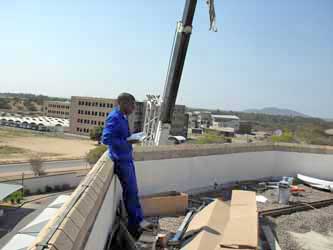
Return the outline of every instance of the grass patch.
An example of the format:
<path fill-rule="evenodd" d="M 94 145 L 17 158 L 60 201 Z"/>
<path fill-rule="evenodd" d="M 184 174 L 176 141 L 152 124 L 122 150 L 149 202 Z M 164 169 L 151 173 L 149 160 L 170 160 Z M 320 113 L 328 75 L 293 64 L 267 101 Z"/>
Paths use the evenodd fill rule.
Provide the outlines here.
<path fill-rule="evenodd" d="M 0 130 L 0 138 L 5 138 L 22 137 L 29 137 L 39 135 L 38 133 L 34 133 L 31 131 L 26 131 L 22 129 L 8 128 L 1 127 Z"/>
<path fill-rule="evenodd" d="M 197 137 L 197 139 L 195 141 L 196 144 L 212 144 L 225 143 L 226 141 L 224 137 L 224 136 L 219 135 L 215 133 L 206 133 L 202 135 Z"/>
<path fill-rule="evenodd" d="M 9 146 L 0 146 L 0 155 L 16 154 L 21 153 L 25 153 L 26 151 L 26 150 L 21 148 Z"/>

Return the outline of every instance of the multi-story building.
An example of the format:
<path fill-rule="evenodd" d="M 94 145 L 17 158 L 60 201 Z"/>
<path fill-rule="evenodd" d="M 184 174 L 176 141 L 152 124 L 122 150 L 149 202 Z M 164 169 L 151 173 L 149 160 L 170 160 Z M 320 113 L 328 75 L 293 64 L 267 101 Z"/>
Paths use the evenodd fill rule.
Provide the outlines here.
<path fill-rule="evenodd" d="M 187 133 L 188 127 L 189 116 L 185 113 L 186 109 L 185 105 L 175 105 L 171 123 L 171 127 L 170 134 L 173 135 L 177 136 L 181 135 L 182 136 L 187 137 Z"/>
<path fill-rule="evenodd" d="M 105 121 L 108 115 L 117 104 L 117 99 L 88 97 L 72 96 L 71 100 L 70 119 L 70 133 L 84 135 L 89 135 L 90 131 L 94 128 L 100 126 L 104 126 Z M 144 118 L 144 106 L 142 102 L 136 102 L 136 110 L 133 114 L 129 116 L 129 125 L 132 132 L 137 132 L 142 130 Z"/>
<path fill-rule="evenodd" d="M 212 123 L 212 119 L 211 112 L 205 111 L 200 111 L 199 114 L 199 119 L 198 123 L 199 121 L 199 126 L 202 128 L 208 128 L 210 127 Z"/>
<path fill-rule="evenodd" d="M 69 119 L 70 113 L 70 107 L 71 103 L 70 102 L 56 101 L 44 101 L 43 106 L 43 114 L 46 116 L 62 118 Z"/>
<path fill-rule="evenodd" d="M 212 115 L 212 128 L 222 128 L 228 127 L 232 128 L 237 131 L 239 130 L 240 122 L 240 118 L 236 116 L 232 115 Z"/>

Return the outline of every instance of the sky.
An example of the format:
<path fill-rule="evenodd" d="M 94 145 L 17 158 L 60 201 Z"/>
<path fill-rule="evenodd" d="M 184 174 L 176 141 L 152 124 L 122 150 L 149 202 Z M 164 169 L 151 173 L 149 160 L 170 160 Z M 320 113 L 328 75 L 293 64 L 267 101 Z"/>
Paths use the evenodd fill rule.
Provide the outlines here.
<path fill-rule="evenodd" d="M 146 94 L 162 94 L 166 76 L 176 23 L 182 16 L 185 0 L 147 0 L 141 1 L 129 0 L 125 1 L 113 0 L 12 0 L 0 2 L 0 92 L 21 92 L 63 97 L 78 95 L 115 98 L 120 92 L 131 92 L 140 100 L 144 99 Z M 206 0 L 198 0 L 193 26 L 192 34 L 178 94 L 177 103 L 193 107 L 209 108 L 227 110 L 242 110 L 250 108 L 276 107 L 293 109 L 316 117 L 333 118 L 333 0 L 281 0 L 277 1 L 257 0 L 215 0 L 218 29 L 217 33 L 209 32 L 209 18 Z"/>

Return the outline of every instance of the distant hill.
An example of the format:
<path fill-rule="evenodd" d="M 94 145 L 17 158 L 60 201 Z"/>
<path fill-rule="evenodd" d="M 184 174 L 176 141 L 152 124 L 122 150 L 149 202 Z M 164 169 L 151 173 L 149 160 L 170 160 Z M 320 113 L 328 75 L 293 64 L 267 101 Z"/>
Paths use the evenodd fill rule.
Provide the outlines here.
<path fill-rule="evenodd" d="M 0 108 L 3 112 L 7 110 L 11 112 L 41 112 L 42 110 L 42 106 L 44 101 L 66 101 L 69 99 L 56 97 L 51 97 L 42 95 L 38 95 L 22 93 L 0 93 Z"/>
<path fill-rule="evenodd" d="M 267 108 L 259 109 L 248 109 L 243 111 L 243 112 L 250 113 L 256 113 L 273 115 L 290 116 L 297 117 L 295 116 L 302 117 L 311 117 L 307 115 L 293 110 L 287 109 L 282 109 L 274 107 L 265 107 Z"/>

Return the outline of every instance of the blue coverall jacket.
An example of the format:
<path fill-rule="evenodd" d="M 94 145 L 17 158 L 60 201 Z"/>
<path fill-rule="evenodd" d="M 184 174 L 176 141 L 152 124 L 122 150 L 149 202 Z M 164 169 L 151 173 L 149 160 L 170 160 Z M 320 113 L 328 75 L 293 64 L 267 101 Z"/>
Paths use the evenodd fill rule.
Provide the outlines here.
<path fill-rule="evenodd" d="M 123 198 L 128 215 L 128 227 L 132 230 L 136 230 L 143 219 L 143 215 L 138 196 L 138 190 L 135 169 L 133 159 L 133 150 L 132 145 L 128 143 L 127 138 L 131 135 L 129 128 L 127 117 L 120 111 L 119 107 L 116 107 L 108 116 L 106 120 L 102 135 L 102 143 L 109 146 L 109 157 L 114 161 L 115 173 L 118 177 L 122 186 L 123 192 Z"/>

